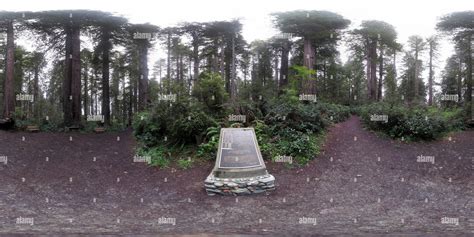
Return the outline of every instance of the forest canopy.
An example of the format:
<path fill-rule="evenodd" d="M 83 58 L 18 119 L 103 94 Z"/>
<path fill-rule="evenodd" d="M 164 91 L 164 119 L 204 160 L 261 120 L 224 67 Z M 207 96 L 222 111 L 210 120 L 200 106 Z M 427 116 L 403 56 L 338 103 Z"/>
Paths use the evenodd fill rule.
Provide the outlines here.
<path fill-rule="evenodd" d="M 0 12 L 0 30 L 3 36 L 0 47 L 2 53 L 0 102 L 2 119 L 15 119 L 17 128 L 23 129 L 31 125 L 39 126 L 43 130 L 93 129 L 100 126 L 109 129 L 122 129 L 133 125 L 136 134 L 150 147 L 158 145 L 158 140 L 182 144 L 207 144 L 213 139 L 209 129 L 227 126 L 256 126 L 261 128 L 262 136 L 271 140 L 280 137 L 282 142 L 299 140 L 293 134 L 320 134 L 328 124 L 342 120 L 352 113 L 360 113 L 370 124 L 369 111 L 398 115 L 393 108 L 406 107 L 417 113 L 399 120 L 419 120 L 418 114 L 434 115 L 426 111 L 454 111 L 461 124 L 472 124 L 472 37 L 474 30 L 474 11 L 456 12 L 441 17 L 436 27 L 439 33 L 428 38 L 412 35 L 407 42 L 399 42 L 396 28 L 387 22 L 369 19 L 349 30 L 350 20 L 339 14 L 327 11 L 305 10 L 271 13 L 273 25 L 281 34 L 268 39 L 247 42 L 242 34 L 242 24 L 239 20 L 200 22 L 184 22 L 175 26 L 159 26 L 151 24 L 132 24 L 125 17 L 107 12 L 87 10 L 54 10 L 34 12 Z M 453 41 L 456 47 L 440 75 L 436 75 L 434 68 L 443 66 L 436 60 L 439 54 L 439 41 L 442 36 Z M 443 125 L 449 116 L 440 116 L 440 124 L 436 131 L 428 132 L 421 138 L 432 139 L 453 127 Z M 390 127 L 370 126 L 374 129 L 385 129 L 395 137 L 407 136 L 420 137 L 410 130 L 393 132 Z M 153 62 L 149 61 L 150 50 L 157 47 L 163 49 L 165 55 Z M 349 57 L 345 63 L 341 61 L 340 45 L 347 46 Z M 281 144 L 270 142 L 273 149 L 287 149 Z M 247 118 L 241 121 L 231 121 L 241 115 Z"/>

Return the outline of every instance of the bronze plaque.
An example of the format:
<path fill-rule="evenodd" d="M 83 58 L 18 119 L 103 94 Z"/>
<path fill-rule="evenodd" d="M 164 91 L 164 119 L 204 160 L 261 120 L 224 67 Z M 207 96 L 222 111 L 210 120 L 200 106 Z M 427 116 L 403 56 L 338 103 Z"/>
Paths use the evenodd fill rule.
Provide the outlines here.
<path fill-rule="evenodd" d="M 220 139 L 218 156 L 219 168 L 248 168 L 262 166 L 263 162 L 256 138 L 253 128 L 223 128 L 221 131 L 221 135 Z"/>

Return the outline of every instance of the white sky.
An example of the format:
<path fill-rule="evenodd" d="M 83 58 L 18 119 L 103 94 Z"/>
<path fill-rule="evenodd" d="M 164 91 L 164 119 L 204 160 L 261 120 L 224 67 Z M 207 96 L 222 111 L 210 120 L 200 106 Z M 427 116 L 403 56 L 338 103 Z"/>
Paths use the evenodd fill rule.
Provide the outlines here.
<path fill-rule="evenodd" d="M 0 10 L 28 11 L 67 9 L 86 9 L 107 11 L 117 13 L 127 17 L 132 23 L 143 23 L 147 22 L 164 27 L 174 25 L 180 22 L 189 21 L 204 21 L 240 19 L 243 24 L 243 35 L 249 43 L 255 39 L 264 39 L 268 38 L 276 33 L 272 26 L 269 14 L 273 12 L 301 9 L 308 10 L 329 10 L 340 14 L 352 21 L 351 27 L 357 27 L 362 20 L 381 20 L 394 25 L 398 33 L 398 42 L 404 44 L 410 35 L 419 35 L 425 38 L 436 33 L 435 26 L 440 16 L 456 11 L 474 10 L 474 0 L 446 0 L 442 1 L 436 0 L 429 1 L 423 0 L 392 0 L 388 1 L 376 0 L 253 0 L 167 0 L 163 1 L 155 0 L 112 0 L 108 1 L 90 0 L 69 1 L 65 0 L 20 0 L 8 1 L 4 0 L 0 7 Z M 445 59 L 452 54 L 452 44 L 448 39 L 441 43 L 441 54 L 438 71 L 444 67 Z M 150 59 L 152 64 L 157 58 L 165 56 L 157 49 Z M 341 59 L 345 59 L 344 52 Z"/>

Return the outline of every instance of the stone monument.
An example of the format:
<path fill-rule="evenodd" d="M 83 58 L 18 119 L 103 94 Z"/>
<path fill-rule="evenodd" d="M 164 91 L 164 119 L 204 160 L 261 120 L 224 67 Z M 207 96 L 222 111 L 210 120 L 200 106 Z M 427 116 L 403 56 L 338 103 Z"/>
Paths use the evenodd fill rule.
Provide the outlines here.
<path fill-rule="evenodd" d="M 214 195 L 218 194 L 227 195 L 243 195 L 255 193 L 260 193 L 276 189 L 274 184 L 275 178 L 267 172 L 266 167 L 260 152 L 255 133 L 254 128 L 221 128 L 218 150 L 215 167 L 205 181 L 205 188 L 208 195 Z"/>

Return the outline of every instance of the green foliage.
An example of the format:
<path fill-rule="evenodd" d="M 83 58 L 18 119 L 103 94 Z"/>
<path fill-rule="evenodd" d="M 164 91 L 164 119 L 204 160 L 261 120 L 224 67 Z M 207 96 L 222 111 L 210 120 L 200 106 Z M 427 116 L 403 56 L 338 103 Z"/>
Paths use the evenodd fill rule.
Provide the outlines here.
<path fill-rule="evenodd" d="M 464 115 L 464 110 L 461 108 L 456 108 L 458 107 L 451 108 L 439 109 L 435 107 L 429 107 L 427 111 L 430 117 L 431 116 L 439 116 L 446 124 L 446 130 L 449 131 L 455 131 L 464 129 L 466 125 L 465 126 Z"/>
<path fill-rule="evenodd" d="M 169 118 L 161 111 L 156 111 L 155 113 L 149 112 L 143 112 L 136 114 L 133 120 L 132 125 L 134 132 L 135 137 L 146 147 L 151 147 L 157 145 L 162 141 L 164 141 L 164 137 L 167 133 L 167 123 L 166 123 Z"/>
<path fill-rule="evenodd" d="M 406 140 L 432 140 L 440 137 L 446 133 L 453 130 L 460 129 L 462 126 L 462 121 L 453 123 L 452 119 L 460 113 L 459 111 L 444 112 L 434 108 L 425 108 L 419 107 L 415 108 L 411 108 L 381 103 L 375 103 L 361 108 L 360 114 L 365 124 L 371 129 L 377 131 L 381 131 L 393 138 L 403 138 Z M 371 121 L 371 115 L 383 115 L 387 116 L 388 120 L 387 122 L 381 121 Z"/>
<path fill-rule="evenodd" d="M 294 130 L 306 133 L 316 133 L 322 130 L 325 126 L 324 122 L 322 118 L 319 110 L 315 109 L 316 107 L 311 105 L 301 104 L 291 104 L 284 101 L 278 101 L 269 109 L 269 113 L 265 117 L 264 122 L 270 126 L 270 130 L 275 133 L 279 130 L 290 128 Z"/>
<path fill-rule="evenodd" d="M 300 164 L 306 164 L 317 155 L 318 148 L 315 141 L 315 136 L 312 134 L 307 134 L 288 128 L 281 131 L 276 141 L 272 146 L 273 157 L 280 155 L 291 156 Z"/>
<path fill-rule="evenodd" d="M 170 163 L 170 160 L 163 156 L 156 156 L 156 157 L 151 159 L 150 166 L 162 168 L 168 168 Z"/>
<path fill-rule="evenodd" d="M 20 129 L 25 129 L 28 125 L 32 125 L 37 124 L 37 120 L 36 120 L 33 118 L 29 118 L 27 115 L 21 108 L 17 107 L 16 107 L 14 112 L 13 113 L 13 118 L 15 121 L 15 127 L 19 128 Z"/>
<path fill-rule="evenodd" d="M 329 33 L 334 32 L 338 30 L 346 28 L 351 22 L 340 15 L 332 12 L 326 11 L 311 11 L 295 10 L 297 11 L 283 12 L 273 13 L 272 15 L 274 18 L 274 25 L 278 28 L 283 32 L 296 34 L 300 36 L 308 36 L 316 38 L 320 38 L 322 36 L 327 36 L 329 39 Z"/>
<path fill-rule="evenodd" d="M 465 30 L 468 31 L 474 27 L 474 11 L 470 10 L 472 11 L 468 11 L 454 12 L 449 14 L 442 17 L 437 25 L 437 29 L 442 31 L 451 32 L 455 31 L 457 29 Z"/>
<path fill-rule="evenodd" d="M 141 156 L 148 157 L 150 157 L 150 163 L 149 165 L 156 167 L 162 168 L 166 168 L 169 167 L 170 163 L 169 150 L 163 145 L 159 145 L 161 146 L 157 146 L 150 149 L 139 149 L 137 153 Z"/>
<path fill-rule="evenodd" d="M 330 123 L 343 121 L 350 116 L 350 111 L 349 107 L 341 105 L 318 102 L 320 103 L 311 103 L 307 104 L 303 103 L 294 103 L 281 100 L 276 100 L 267 111 L 269 111 L 265 117 L 265 123 L 269 125 L 271 130 L 276 131 L 288 127 L 297 131 L 305 133 L 319 133 Z"/>
<path fill-rule="evenodd" d="M 177 161 L 178 167 L 180 167 L 182 169 L 187 169 L 192 167 L 192 160 L 190 159 L 180 159 Z"/>
<path fill-rule="evenodd" d="M 132 124 L 135 136 L 145 147 L 152 147 L 164 142 L 172 144 L 200 144 L 208 127 L 216 126 L 216 121 L 203 111 L 199 111 L 199 104 L 194 103 L 184 100 L 178 100 L 175 102 L 161 102 L 157 103 L 147 112 L 138 113 L 135 117 Z"/>
<path fill-rule="evenodd" d="M 272 152 L 272 148 L 273 148 L 270 143 L 271 134 L 270 131 L 269 126 L 264 123 L 265 122 L 260 120 L 256 120 L 253 122 L 253 126 L 256 134 L 257 140 L 258 143 L 263 156 L 270 155 L 271 157 Z"/>
<path fill-rule="evenodd" d="M 350 109 L 346 106 L 323 103 L 313 103 L 309 104 L 299 103 L 294 103 L 278 100 L 273 103 L 264 121 L 257 120 L 254 125 L 258 140 L 261 150 L 265 157 L 287 156 L 291 156 L 300 164 L 305 164 L 318 154 L 321 143 L 321 137 L 324 133 L 324 130 L 330 123 L 343 121 L 350 116 Z"/>
<path fill-rule="evenodd" d="M 211 160 L 216 158 L 216 154 L 218 147 L 220 133 L 220 129 L 219 125 L 214 127 L 210 127 L 206 130 L 206 134 L 205 139 L 206 137 L 206 142 L 199 145 L 197 152 L 197 156 L 205 158 Z"/>
<path fill-rule="evenodd" d="M 182 117 L 174 121 L 171 126 L 169 133 L 171 137 L 175 140 L 179 142 L 186 143 L 191 143 L 200 144 L 205 133 L 207 128 L 217 125 L 216 121 L 205 113 L 201 111 L 197 112 L 195 111 L 190 113 L 189 113 L 187 117 Z"/>
<path fill-rule="evenodd" d="M 381 42 L 386 45 L 390 47 L 397 47 L 397 43 L 395 41 L 397 37 L 397 33 L 394 27 L 390 24 L 383 21 L 371 20 L 367 21 L 363 21 L 360 29 L 354 30 L 354 33 L 359 34 L 372 39 L 377 39 L 380 37 Z"/>
<path fill-rule="evenodd" d="M 321 116 L 327 121 L 332 123 L 336 123 L 345 121 L 346 119 L 350 117 L 351 113 L 351 109 L 350 107 L 338 104 L 326 103 L 318 103 L 317 106 L 321 112 Z"/>
<path fill-rule="evenodd" d="M 193 88 L 192 95 L 205 105 L 207 111 L 215 113 L 222 113 L 223 108 L 223 104 L 227 101 L 228 95 L 225 90 L 225 82 L 221 78 L 220 74 L 214 73 L 202 72 L 199 79 Z"/>

